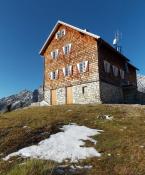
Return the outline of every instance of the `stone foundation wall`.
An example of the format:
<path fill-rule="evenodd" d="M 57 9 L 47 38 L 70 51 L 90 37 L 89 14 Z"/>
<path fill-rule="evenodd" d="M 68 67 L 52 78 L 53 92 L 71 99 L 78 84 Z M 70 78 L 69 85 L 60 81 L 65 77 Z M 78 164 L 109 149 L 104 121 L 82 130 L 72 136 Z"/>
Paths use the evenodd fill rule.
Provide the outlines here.
<path fill-rule="evenodd" d="M 47 105 L 51 105 L 51 90 L 47 88 L 47 89 L 44 90 L 44 100 L 49 104 Z"/>
<path fill-rule="evenodd" d="M 64 88 L 60 88 L 56 90 L 57 95 L 56 93 L 57 99 L 57 104 L 59 105 L 67 103 L 66 102 L 66 89 Z"/>
<path fill-rule="evenodd" d="M 101 103 L 100 98 L 100 91 L 99 80 L 98 82 L 94 82 L 90 83 L 82 84 L 74 86 L 73 87 L 72 89 L 73 93 L 73 103 L 76 104 L 82 104 L 97 103 Z"/>
<path fill-rule="evenodd" d="M 101 99 L 102 103 L 123 103 L 124 101 L 122 88 L 120 87 L 115 86 L 101 81 L 100 84 L 100 89 Z"/>

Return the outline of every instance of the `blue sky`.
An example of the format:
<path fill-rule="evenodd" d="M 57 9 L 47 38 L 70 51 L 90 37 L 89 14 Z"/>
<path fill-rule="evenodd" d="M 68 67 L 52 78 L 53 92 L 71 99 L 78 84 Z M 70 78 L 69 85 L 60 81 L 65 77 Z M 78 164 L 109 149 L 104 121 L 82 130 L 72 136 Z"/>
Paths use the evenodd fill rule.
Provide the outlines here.
<path fill-rule="evenodd" d="M 16 93 L 26 88 L 32 90 L 42 84 L 43 74 L 43 60 L 38 53 L 45 40 L 58 19 L 81 28 L 87 28 L 89 31 L 99 35 L 104 39 L 110 43 L 112 43 L 115 31 L 118 30 L 122 32 L 122 40 L 123 54 L 127 56 L 140 70 L 140 74 L 145 74 L 145 4 L 145 0 L 73 0 L 10 0 L 0 0 L 0 98 L 9 95 Z"/>

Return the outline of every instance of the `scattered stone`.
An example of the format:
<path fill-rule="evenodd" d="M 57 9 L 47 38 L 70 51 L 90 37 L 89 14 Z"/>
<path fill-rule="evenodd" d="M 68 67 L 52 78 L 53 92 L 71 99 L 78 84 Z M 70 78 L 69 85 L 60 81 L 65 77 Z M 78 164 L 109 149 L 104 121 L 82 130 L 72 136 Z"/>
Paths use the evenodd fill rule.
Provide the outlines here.
<path fill-rule="evenodd" d="M 144 145 L 141 145 L 140 148 L 144 148 Z"/>
<path fill-rule="evenodd" d="M 100 115 L 96 118 L 104 120 L 112 120 L 113 118 L 113 116 L 109 115 Z"/>

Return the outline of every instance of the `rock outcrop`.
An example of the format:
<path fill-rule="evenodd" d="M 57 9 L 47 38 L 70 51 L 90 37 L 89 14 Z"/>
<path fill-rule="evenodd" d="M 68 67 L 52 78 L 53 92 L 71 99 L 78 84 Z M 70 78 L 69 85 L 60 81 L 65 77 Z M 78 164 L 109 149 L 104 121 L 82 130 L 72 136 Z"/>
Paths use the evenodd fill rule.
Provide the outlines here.
<path fill-rule="evenodd" d="M 17 94 L 2 98 L 1 100 L 0 98 L 0 112 L 6 112 L 18 109 L 19 108 L 23 108 L 29 106 L 33 103 L 39 102 L 43 101 L 43 89 L 41 85 L 39 88 L 34 90 L 33 92 L 28 90 L 23 90 L 21 91 Z"/>

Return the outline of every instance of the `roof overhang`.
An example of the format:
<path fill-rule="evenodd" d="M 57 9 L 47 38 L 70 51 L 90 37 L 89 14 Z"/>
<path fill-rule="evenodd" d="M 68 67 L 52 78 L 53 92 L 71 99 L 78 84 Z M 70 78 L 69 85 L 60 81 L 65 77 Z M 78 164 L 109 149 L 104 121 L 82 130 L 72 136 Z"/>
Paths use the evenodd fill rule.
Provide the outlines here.
<path fill-rule="evenodd" d="M 99 41 L 105 45 L 110 49 L 118 54 L 125 60 L 126 60 L 129 65 L 137 70 L 140 70 L 132 64 L 131 64 L 129 59 L 120 52 L 119 52 L 113 47 L 111 45 L 101 38 L 99 38 Z"/>
<path fill-rule="evenodd" d="M 101 37 L 99 36 L 94 34 L 87 31 L 71 25 L 61 21 L 58 21 L 52 30 L 50 34 L 42 47 L 39 53 L 40 55 L 44 55 L 42 54 L 44 53 L 52 38 L 56 32 L 59 26 L 62 25 L 69 27 L 80 32 L 90 36 L 94 38 L 98 39 Z"/>
<path fill-rule="evenodd" d="M 130 60 L 121 53 L 119 52 L 108 43 L 99 36 L 90 32 L 87 31 L 83 29 L 81 29 L 77 27 L 73 26 L 69 24 L 59 20 L 55 25 L 50 34 L 43 45 L 39 52 L 39 53 L 42 57 L 46 49 L 51 41 L 52 38 L 58 29 L 60 25 L 63 25 L 78 31 L 82 33 L 92 37 L 104 44 L 122 57 L 124 59 L 128 62 L 128 64 L 137 70 L 139 70 L 138 68 L 133 65 L 129 62 Z"/>

